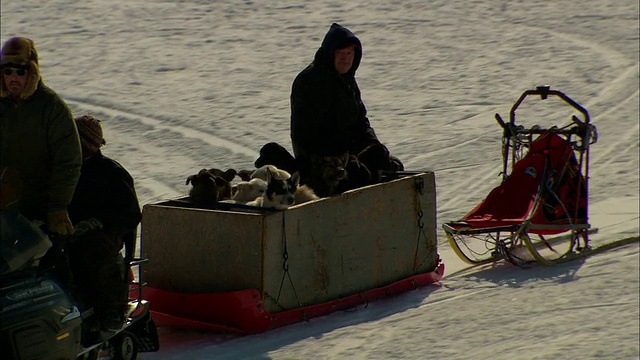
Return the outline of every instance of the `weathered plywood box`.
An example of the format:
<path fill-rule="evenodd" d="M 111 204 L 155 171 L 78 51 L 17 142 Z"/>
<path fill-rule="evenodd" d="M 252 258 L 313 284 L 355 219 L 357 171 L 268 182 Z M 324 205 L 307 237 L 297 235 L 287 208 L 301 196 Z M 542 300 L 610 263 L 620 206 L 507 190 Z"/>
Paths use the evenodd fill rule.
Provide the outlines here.
<path fill-rule="evenodd" d="M 264 209 L 225 204 L 206 209 L 196 208 L 186 200 L 175 200 L 146 205 L 143 210 L 142 233 L 142 255 L 151 260 L 144 268 L 144 278 L 149 286 L 173 292 L 190 293 L 215 293 L 255 288 L 262 294 L 266 311 L 275 312 L 321 303 L 370 289 L 380 287 L 410 276 L 434 270 L 438 263 L 436 232 L 436 197 L 434 173 L 427 172 L 357 189 L 332 197 L 294 206 L 284 211 L 269 211 Z"/>

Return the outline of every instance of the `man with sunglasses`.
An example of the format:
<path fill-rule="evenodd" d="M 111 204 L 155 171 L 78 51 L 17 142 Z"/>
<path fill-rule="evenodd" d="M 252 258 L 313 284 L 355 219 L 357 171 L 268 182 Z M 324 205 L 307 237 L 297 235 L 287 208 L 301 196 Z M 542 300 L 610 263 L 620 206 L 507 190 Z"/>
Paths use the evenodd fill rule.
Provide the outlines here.
<path fill-rule="evenodd" d="M 75 231 L 66 210 L 71 200 L 80 174 L 81 162 L 81 152 L 79 136 L 72 114 L 68 106 L 58 94 L 44 84 L 40 74 L 37 51 L 32 40 L 22 37 L 12 37 L 4 43 L 0 52 L 0 164 L 19 171 L 23 189 L 19 205 L 20 212 L 30 220 L 42 221 L 50 233 L 61 235 L 70 235 Z"/>

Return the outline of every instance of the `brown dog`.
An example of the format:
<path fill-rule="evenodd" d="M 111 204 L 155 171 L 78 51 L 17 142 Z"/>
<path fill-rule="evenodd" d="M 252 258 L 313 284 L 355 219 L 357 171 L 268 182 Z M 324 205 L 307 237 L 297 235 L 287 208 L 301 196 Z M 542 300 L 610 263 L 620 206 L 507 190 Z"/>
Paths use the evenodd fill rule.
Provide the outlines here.
<path fill-rule="evenodd" d="M 319 197 L 326 197 L 335 195 L 341 192 L 341 183 L 347 179 L 347 167 L 350 158 L 348 152 L 338 156 L 322 156 L 310 155 L 311 163 L 309 168 L 310 172 L 303 182 L 312 189 Z"/>
<path fill-rule="evenodd" d="M 230 168 L 225 171 L 215 168 L 211 168 L 206 170 L 214 176 L 225 181 L 215 180 L 218 184 L 218 200 L 226 200 L 232 198 L 232 187 L 231 183 L 237 174 L 237 170 Z"/>
<path fill-rule="evenodd" d="M 202 169 L 197 174 L 189 176 L 186 180 L 186 185 L 192 184 L 189 195 L 194 203 L 200 205 L 210 203 L 216 203 L 219 199 L 219 190 L 221 187 L 228 186 L 228 182 L 223 178 L 214 175 L 206 169 Z"/>

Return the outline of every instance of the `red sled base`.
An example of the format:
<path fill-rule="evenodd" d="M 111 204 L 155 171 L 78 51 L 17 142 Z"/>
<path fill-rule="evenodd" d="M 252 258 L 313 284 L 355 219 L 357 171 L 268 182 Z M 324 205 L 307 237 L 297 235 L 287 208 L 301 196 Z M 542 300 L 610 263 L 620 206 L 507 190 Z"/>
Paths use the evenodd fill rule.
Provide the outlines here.
<path fill-rule="evenodd" d="M 269 313 L 264 309 L 262 297 L 256 289 L 219 293 L 200 293 L 192 294 L 171 292 L 149 286 L 143 288 L 143 297 L 149 301 L 153 318 L 157 326 L 173 328 L 244 334 L 253 334 L 258 333 L 323 315 L 336 311 L 349 308 L 385 297 L 401 293 L 440 281 L 444 274 L 444 264 L 440 263 L 433 271 L 412 276 L 382 287 L 369 290 L 327 302 L 293 309 L 275 313 Z"/>

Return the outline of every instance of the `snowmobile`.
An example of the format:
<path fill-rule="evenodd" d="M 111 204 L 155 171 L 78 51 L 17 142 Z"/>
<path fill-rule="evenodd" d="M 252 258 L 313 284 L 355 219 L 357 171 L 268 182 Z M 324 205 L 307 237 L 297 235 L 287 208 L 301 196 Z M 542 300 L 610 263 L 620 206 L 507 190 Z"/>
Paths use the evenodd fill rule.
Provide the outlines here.
<path fill-rule="evenodd" d="M 549 265 L 571 258 L 576 254 L 590 250 L 589 235 L 598 230 L 590 227 L 588 213 L 588 190 L 590 146 L 598 141 L 596 127 L 591 124 L 589 114 L 585 108 L 563 93 L 546 86 L 540 86 L 535 89 L 525 91 L 511 108 L 509 121 L 505 121 L 496 113 L 495 118 L 502 129 L 502 181 L 487 195 L 484 200 L 459 220 L 443 224 L 444 231 L 454 252 L 464 261 L 471 264 L 481 264 L 503 259 L 521 267 L 532 261 Z M 565 124 L 546 127 L 538 125 L 525 126 L 516 122 L 516 111 L 528 96 L 539 96 L 542 101 L 550 98 L 559 99 L 576 111 Z M 536 113 L 536 121 L 543 119 Z"/>
<path fill-rule="evenodd" d="M 92 329 L 90 325 L 94 319 L 92 309 L 83 309 L 67 282 L 54 271 L 38 264 L 45 254 L 62 249 L 64 245 L 60 237 L 49 236 L 34 223 L 30 222 L 16 210 L 1 211 L 2 250 L 0 264 L 0 302 L 1 306 L 0 343 L 4 359 L 96 359 L 101 358 L 136 359 L 138 352 L 157 351 L 159 347 L 158 334 L 146 300 L 142 299 L 141 282 L 134 280 L 129 281 L 129 298 L 126 318 L 119 328 L 107 330 Z M 126 243 L 123 264 L 130 275 L 144 263 L 145 259 L 133 258 L 134 247 Z"/>

